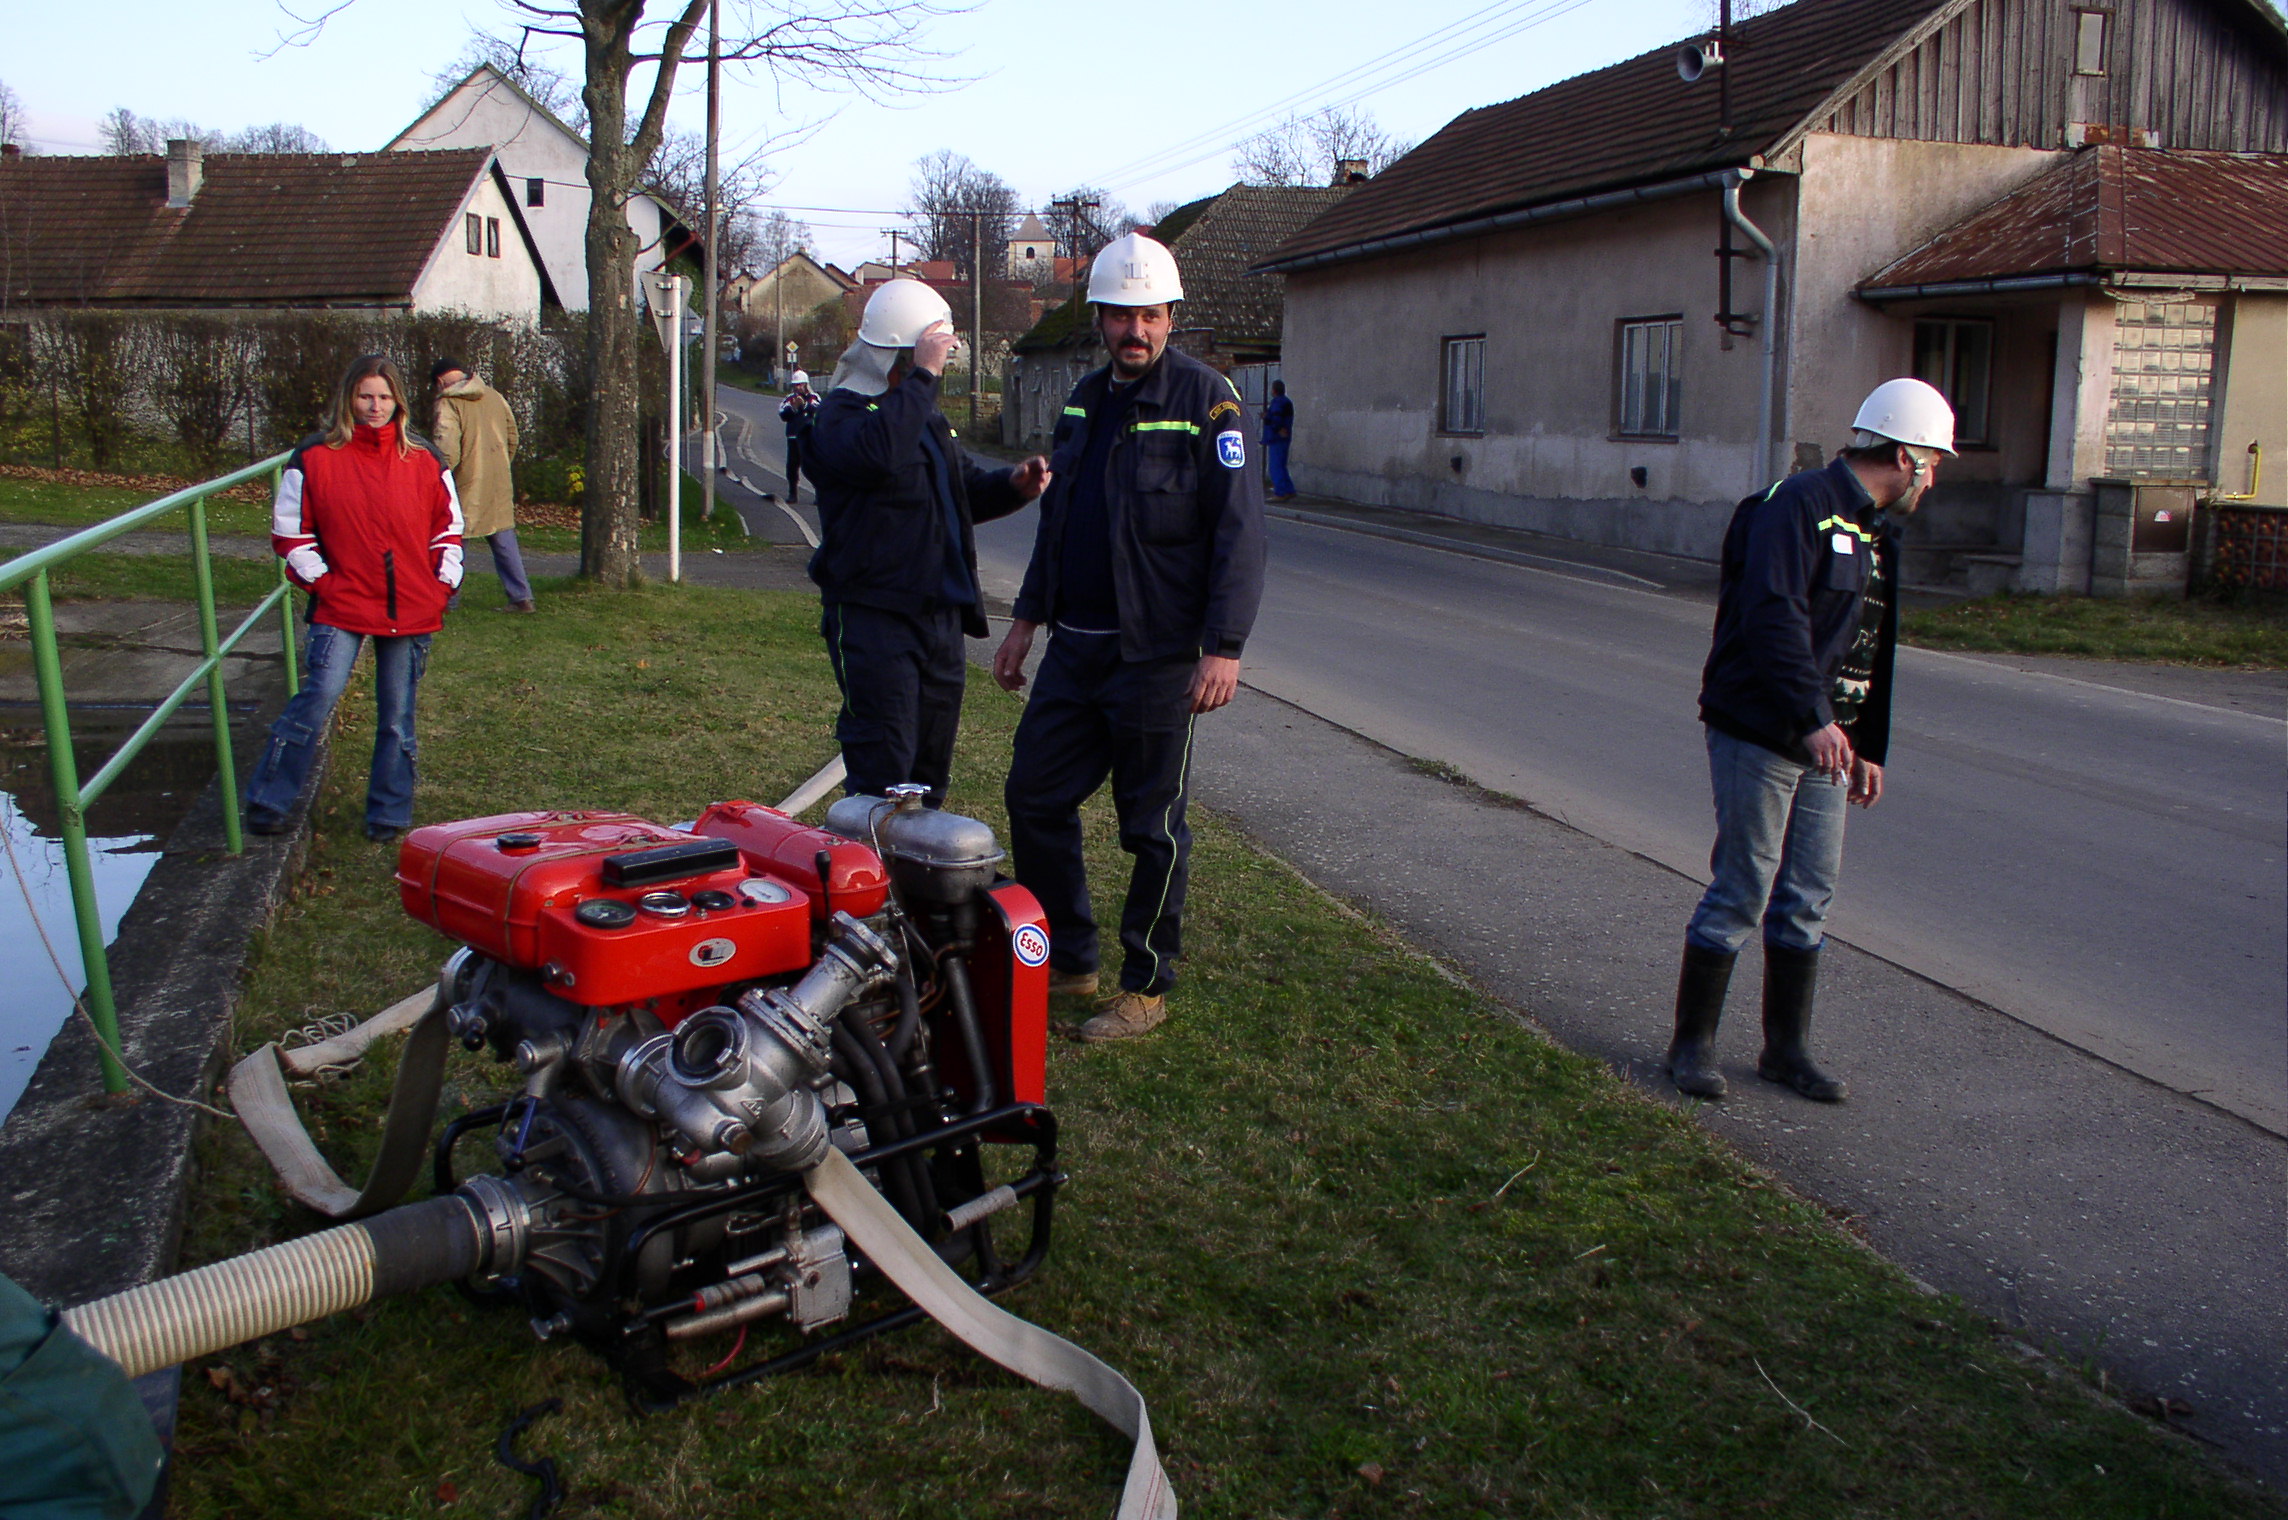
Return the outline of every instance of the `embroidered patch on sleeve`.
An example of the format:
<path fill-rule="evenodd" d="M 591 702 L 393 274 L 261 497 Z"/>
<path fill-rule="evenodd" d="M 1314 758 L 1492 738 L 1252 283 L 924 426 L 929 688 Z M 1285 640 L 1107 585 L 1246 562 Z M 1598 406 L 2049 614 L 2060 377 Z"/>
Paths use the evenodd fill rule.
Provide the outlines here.
<path fill-rule="evenodd" d="M 1219 400 L 1210 408 L 1209 419 L 1211 424 L 1218 418 L 1227 415 L 1237 418 L 1240 414 L 1240 407 L 1236 402 L 1229 400 Z"/>
<path fill-rule="evenodd" d="M 1235 470 L 1242 468 L 1245 463 L 1245 446 L 1242 434 L 1234 429 L 1218 433 L 1216 440 L 1219 460 L 1227 468 Z"/>

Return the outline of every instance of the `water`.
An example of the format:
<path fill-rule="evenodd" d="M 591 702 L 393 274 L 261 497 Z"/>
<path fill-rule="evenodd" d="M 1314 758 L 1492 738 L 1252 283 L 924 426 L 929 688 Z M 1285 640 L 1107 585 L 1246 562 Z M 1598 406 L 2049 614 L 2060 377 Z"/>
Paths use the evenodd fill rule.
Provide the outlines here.
<path fill-rule="evenodd" d="M 0 1120 L 13 1109 L 56 1033 L 69 1018 L 84 976 L 46 748 L 35 719 L 14 703 L 0 708 L 0 848 L 0 962 L 7 979 L 0 987 Z M 213 774 L 212 732 L 203 714 L 163 729 L 90 811 L 88 844 L 101 926 L 107 945 L 162 852 L 165 839 Z M 75 757 L 83 780 L 106 760 L 142 717 L 142 711 L 73 711 Z M 244 764 L 246 736 L 243 727 L 234 736 Z M 64 967 L 59 975 L 48 947 Z"/>
<path fill-rule="evenodd" d="M 53 1038 L 72 1013 L 72 996 L 85 981 L 61 839 L 42 831 L 9 794 L 0 791 L 0 833 L 7 847 L 6 889 L 0 893 L 0 961 L 13 969 L 8 990 L 0 996 L 0 1120 L 12 1110 Z M 88 840 L 102 930 L 106 945 L 115 937 L 120 920 L 160 856 L 162 840 L 154 833 L 127 833 Z M 48 947 L 64 968 L 59 974 Z"/>

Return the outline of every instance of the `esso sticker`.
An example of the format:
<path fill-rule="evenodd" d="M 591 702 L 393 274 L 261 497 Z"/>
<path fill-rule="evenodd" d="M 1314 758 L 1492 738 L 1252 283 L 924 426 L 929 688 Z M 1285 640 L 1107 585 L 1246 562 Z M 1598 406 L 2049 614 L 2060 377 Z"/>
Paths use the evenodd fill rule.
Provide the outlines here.
<path fill-rule="evenodd" d="M 1016 959 L 1026 967 L 1039 967 L 1047 961 L 1049 954 L 1049 943 L 1047 934 L 1036 925 L 1027 924 L 1017 928 L 1012 938 L 1012 947 Z"/>
<path fill-rule="evenodd" d="M 724 964 L 737 954 L 737 945 L 732 939 L 718 937 L 702 940 L 691 948 L 688 958 L 694 965 L 703 968 L 711 968 Z"/>

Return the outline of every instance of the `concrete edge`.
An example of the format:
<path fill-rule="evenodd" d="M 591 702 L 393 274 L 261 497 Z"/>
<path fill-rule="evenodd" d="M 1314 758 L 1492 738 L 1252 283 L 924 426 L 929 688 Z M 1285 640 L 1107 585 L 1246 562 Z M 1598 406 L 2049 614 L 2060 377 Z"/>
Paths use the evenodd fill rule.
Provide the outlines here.
<path fill-rule="evenodd" d="M 69 1306 L 112 1294 L 172 1272 L 179 1251 L 201 1113 L 135 1088 L 122 1100 L 103 1096 L 96 1037 L 76 1015 L 57 1034 L 0 1133 L 0 1200 L 10 1224 L 0 1242 L 0 1269 L 48 1305 Z M 331 752 L 323 738 L 314 781 L 297 801 L 284 835 L 245 837 L 246 852 L 234 858 L 225 851 L 219 781 L 212 780 L 173 832 L 108 951 L 124 1058 L 136 1072 L 165 1092 L 215 1102 L 214 1086 L 227 1060 L 247 959 L 305 858 L 310 832 L 309 812 Z M 67 922 L 56 947 L 70 966 L 75 949 Z M 53 975 L 46 966 L 33 966 L 25 974 Z"/>

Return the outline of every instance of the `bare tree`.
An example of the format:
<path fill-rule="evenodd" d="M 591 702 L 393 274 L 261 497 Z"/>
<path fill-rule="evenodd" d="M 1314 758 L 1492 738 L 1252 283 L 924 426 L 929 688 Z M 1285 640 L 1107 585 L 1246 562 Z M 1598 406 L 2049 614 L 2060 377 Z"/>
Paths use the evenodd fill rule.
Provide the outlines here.
<path fill-rule="evenodd" d="M 752 261 L 747 267 L 759 274 L 775 269 L 797 253 L 811 254 L 814 246 L 812 230 L 808 225 L 783 211 L 775 209 L 758 220 L 755 246 Z"/>
<path fill-rule="evenodd" d="M 1379 127 L 1370 112 L 1330 109 L 1308 115 L 1291 117 L 1240 143 L 1233 157 L 1233 170 L 1244 183 L 1274 186 L 1331 185 L 1336 165 L 1347 160 L 1363 161 L 1369 174 L 1378 173 L 1411 150 L 1414 144 L 1395 138 Z"/>
<path fill-rule="evenodd" d="M 647 18 L 648 0 L 506 0 L 526 36 L 566 37 L 581 45 L 584 64 L 582 96 L 591 127 L 587 177 L 592 193 L 585 237 L 590 296 L 586 354 L 592 390 L 585 454 L 581 574 L 611 586 L 633 586 L 641 577 L 637 540 L 639 476 L 638 316 L 634 300 L 634 268 L 640 242 L 624 214 L 666 132 L 666 119 L 681 65 L 706 53 L 698 32 L 709 0 L 667 0 L 672 9 Z M 945 0 L 815 0 L 798 10 L 767 0 L 733 0 L 720 54 L 726 63 L 759 65 L 786 79 L 880 93 L 924 89 L 935 83 L 921 68 L 931 58 L 916 41 L 922 23 L 949 8 Z M 641 101 L 631 114 L 631 92 Z"/>
<path fill-rule="evenodd" d="M 125 107 L 117 107 L 100 124 L 108 155 L 163 154 L 170 139 L 197 139 L 211 152 L 280 154 L 285 153 L 321 153 L 329 151 L 327 143 L 300 124 L 277 122 L 232 133 L 208 128 L 186 119 L 144 118 Z"/>
<path fill-rule="evenodd" d="M 28 132 L 28 118 L 21 99 L 5 81 L 0 81 L 0 143 L 12 144 L 27 152 L 32 151 L 26 140 Z"/>
<path fill-rule="evenodd" d="M 586 110 L 579 87 L 571 77 L 540 59 L 527 56 L 528 49 L 521 43 L 482 33 L 473 33 L 454 60 L 432 76 L 433 91 L 423 113 L 445 98 L 478 68 L 489 64 L 575 131 L 585 136 L 588 126 Z"/>
<path fill-rule="evenodd" d="M 718 191 L 721 225 L 718 269 L 727 273 L 746 266 L 754 259 L 760 227 L 754 205 L 768 190 L 773 180 L 764 159 L 779 144 L 774 137 L 741 161 L 719 164 Z M 668 127 L 646 166 L 639 182 L 673 206 L 687 226 L 704 227 L 706 146 L 704 134 Z"/>
<path fill-rule="evenodd" d="M 962 278 L 969 276 L 974 236 L 987 251 L 989 269 L 1005 249 L 1022 206 L 1014 190 L 1001 178 L 954 151 L 942 149 L 917 159 L 905 216 L 919 260 L 952 260 Z M 972 218 L 982 219 L 973 233 Z"/>

